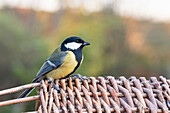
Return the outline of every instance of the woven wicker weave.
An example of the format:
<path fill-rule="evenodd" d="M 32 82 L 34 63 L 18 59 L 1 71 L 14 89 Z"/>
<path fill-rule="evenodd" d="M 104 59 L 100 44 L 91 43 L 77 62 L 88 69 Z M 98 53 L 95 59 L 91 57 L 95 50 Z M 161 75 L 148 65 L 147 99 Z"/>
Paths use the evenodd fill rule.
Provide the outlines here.
<path fill-rule="evenodd" d="M 91 77 L 87 80 L 82 81 L 78 79 L 73 80 L 70 78 L 61 80 L 55 82 L 60 88 L 60 94 L 52 86 L 52 84 L 48 85 L 47 81 L 42 81 L 42 84 L 37 93 L 40 95 L 40 100 L 37 100 L 36 104 L 36 108 L 39 113 L 49 113 L 53 112 L 58 113 L 62 112 L 66 113 L 68 112 L 72 113 L 77 112 L 82 113 L 86 112 L 90 113 L 95 112 L 100 113 L 104 112 L 106 113 L 117 112 L 115 113 L 126 112 L 128 113 L 133 112 L 137 112 L 142 113 L 147 112 L 156 113 L 156 112 L 160 113 L 164 112 L 165 113 L 170 113 L 170 80 L 160 76 L 158 80 L 156 77 L 152 77 L 148 80 L 145 79 L 145 77 L 141 77 L 138 79 L 132 76 L 131 78 L 127 79 L 124 77 L 119 77 L 119 79 L 115 79 L 115 78 L 111 76 L 104 77 L 99 77 L 97 78 Z"/>

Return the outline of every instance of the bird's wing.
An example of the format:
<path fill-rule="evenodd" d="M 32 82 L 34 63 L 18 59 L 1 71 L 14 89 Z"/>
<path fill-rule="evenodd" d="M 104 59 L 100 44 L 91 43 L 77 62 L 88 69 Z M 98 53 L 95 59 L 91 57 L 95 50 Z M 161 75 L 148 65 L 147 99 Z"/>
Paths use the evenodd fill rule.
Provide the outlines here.
<path fill-rule="evenodd" d="M 42 66 L 34 79 L 33 82 L 38 82 L 42 80 L 42 79 L 46 77 L 44 76 L 43 75 L 59 67 L 63 64 L 63 60 L 64 58 L 67 54 L 67 52 L 61 51 L 59 51 L 59 48 L 57 48 L 46 61 Z"/>

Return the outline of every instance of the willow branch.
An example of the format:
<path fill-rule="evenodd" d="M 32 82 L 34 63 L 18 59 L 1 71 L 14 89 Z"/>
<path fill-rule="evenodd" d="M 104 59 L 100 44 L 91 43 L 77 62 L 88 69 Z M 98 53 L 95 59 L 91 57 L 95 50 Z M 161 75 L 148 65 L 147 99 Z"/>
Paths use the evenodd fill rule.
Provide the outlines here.
<path fill-rule="evenodd" d="M 6 101 L 0 102 L 0 106 L 3 106 L 13 104 L 21 103 L 31 101 L 40 99 L 40 96 L 39 95 L 28 97 L 16 99 Z"/>
<path fill-rule="evenodd" d="M 26 89 L 40 86 L 41 83 L 32 83 L 30 84 L 29 84 L 17 87 L 4 90 L 0 91 L 0 95 L 9 94 L 7 93 L 12 93 L 22 90 Z"/>

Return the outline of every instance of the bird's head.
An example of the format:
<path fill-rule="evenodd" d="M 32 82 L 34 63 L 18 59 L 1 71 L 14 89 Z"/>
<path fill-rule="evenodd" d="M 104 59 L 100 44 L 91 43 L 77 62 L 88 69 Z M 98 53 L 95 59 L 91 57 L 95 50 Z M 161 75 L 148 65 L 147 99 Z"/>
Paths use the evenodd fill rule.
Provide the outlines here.
<path fill-rule="evenodd" d="M 69 50 L 74 51 L 75 50 L 82 49 L 84 46 L 89 45 L 91 44 L 88 42 L 86 42 L 82 39 L 78 37 L 70 37 L 66 39 L 65 39 L 61 45 L 61 51 L 62 49 L 65 50 Z"/>

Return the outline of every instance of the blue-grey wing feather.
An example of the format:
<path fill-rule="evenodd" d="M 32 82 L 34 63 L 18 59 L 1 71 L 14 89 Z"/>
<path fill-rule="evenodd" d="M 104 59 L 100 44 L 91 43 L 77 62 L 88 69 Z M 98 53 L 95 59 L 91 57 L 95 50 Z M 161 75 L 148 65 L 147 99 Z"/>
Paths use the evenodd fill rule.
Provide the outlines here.
<path fill-rule="evenodd" d="M 38 82 L 42 80 L 42 79 L 46 77 L 44 75 L 53 70 L 60 67 L 63 63 L 63 60 L 64 58 L 67 54 L 67 52 L 58 52 L 60 53 L 55 53 L 55 57 L 51 57 L 51 55 L 48 59 L 42 66 L 34 79 L 33 82 Z M 48 60 L 56 66 L 51 65 L 49 65 L 51 64 L 47 62 Z"/>

